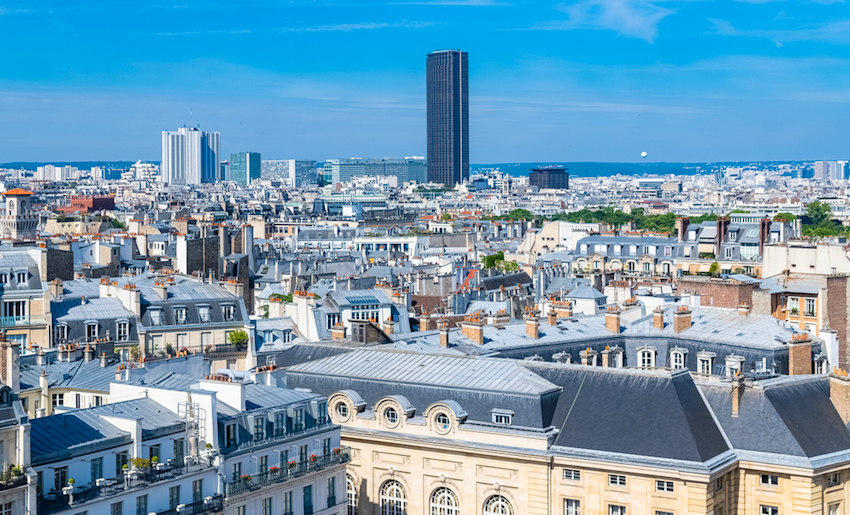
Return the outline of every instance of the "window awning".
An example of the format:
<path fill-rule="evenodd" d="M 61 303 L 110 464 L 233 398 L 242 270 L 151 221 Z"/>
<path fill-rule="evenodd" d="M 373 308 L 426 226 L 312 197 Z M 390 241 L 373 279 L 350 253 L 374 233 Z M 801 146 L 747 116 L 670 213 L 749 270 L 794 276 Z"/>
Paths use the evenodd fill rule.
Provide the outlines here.
<path fill-rule="evenodd" d="M 699 272 L 701 273 L 705 272 L 709 272 L 711 265 L 712 264 L 706 263 L 701 263 L 699 266 Z"/>

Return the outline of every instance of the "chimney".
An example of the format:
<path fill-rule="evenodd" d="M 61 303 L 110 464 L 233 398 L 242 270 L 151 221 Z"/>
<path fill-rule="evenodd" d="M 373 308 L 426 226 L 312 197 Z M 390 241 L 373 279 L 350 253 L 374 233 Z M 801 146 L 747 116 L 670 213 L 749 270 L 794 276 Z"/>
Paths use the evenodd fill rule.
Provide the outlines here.
<path fill-rule="evenodd" d="M 122 380 L 122 376 L 121 371 L 122 365 L 118 365 L 120 366 L 116 367 L 115 374 L 115 381 L 120 381 Z"/>
<path fill-rule="evenodd" d="M 49 410 L 51 406 L 50 402 L 51 400 L 49 394 L 49 383 L 47 373 L 44 369 L 39 377 L 39 385 L 41 392 L 41 407 L 45 409 Z"/>
<path fill-rule="evenodd" d="M 723 254 L 723 245 L 728 228 L 730 222 L 728 217 L 719 216 L 716 223 L 717 231 L 715 245 L 715 258 L 720 259 Z"/>
<path fill-rule="evenodd" d="M 689 217 L 681 217 L 676 219 L 675 226 L 677 233 L 678 241 L 682 242 L 686 240 L 687 232 L 689 225 Z"/>
<path fill-rule="evenodd" d="M 447 348 L 450 346 L 449 337 L 449 332 L 448 323 L 445 318 L 438 319 L 437 325 L 439 330 L 440 338 L 440 345 L 445 348 Z"/>
<path fill-rule="evenodd" d="M 767 243 L 770 237 L 770 231 L 772 223 L 771 219 L 766 217 L 760 220 L 759 245 L 759 257 L 763 257 L 764 247 L 765 243 Z"/>
<path fill-rule="evenodd" d="M 498 311 L 494 314 L 492 318 L 494 327 L 500 328 L 506 326 L 510 321 L 510 316 L 505 308 Z"/>
<path fill-rule="evenodd" d="M 691 309 L 687 306 L 678 306 L 674 314 L 674 333 L 678 334 L 690 328 L 691 326 Z"/>
<path fill-rule="evenodd" d="M 3 385 L 9 386 L 15 394 L 20 394 L 20 355 L 18 350 L 13 342 L 7 340 L 5 330 L 0 333 L 0 379 Z"/>
<path fill-rule="evenodd" d="M 394 334 L 394 326 L 395 324 L 391 317 L 388 317 L 386 321 L 384 323 L 384 330 L 385 334 L 390 335 Z"/>
<path fill-rule="evenodd" d="M 750 312 L 750 306 L 745 303 L 742 302 L 738 307 L 738 315 L 741 316 L 748 316 Z"/>
<path fill-rule="evenodd" d="M 580 356 L 582 365 L 596 366 L 596 360 L 597 352 L 588 347 L 587 349 L 580 352 Z"/>
<path fill-rule="evenodd" d="M 427 311 L 423 311 L 419 318 L 419 325 L 420 331 L 426 331 L 430 330 L 430 316 Z"/>
<path fill-rule="evenodd" d="M 166 282 L 155 282 L 153 287 L 153 291 L 159 296 L 161 300 L 167 300 L 168 296 L 168 288 Z"/>
<path fill-rule="evenodd" d="M 36 364 L 40 366 L 44 366 L 46 363 L 46 361 L 43 349 L 39 349 L 36 358 Z"/>
<path fill-rule="evenodd" d="M 103 368 L 107 367 L 107 358 L 105 352 L 103 352 L 101 358 L 101 367 Z"/>
<path fill-rule="evenodd" d="M 480 313 L 466 316 L 461 326 L 462 328 L 462 334 L 472 340 L 477 344 L 482 345 L 484 344 L 484 336 L 483 327 L 485 325 Z"/>
<path fill-rule="evenodd" d="M 526 314 L 525 318 L 526 326 L 526 332 L 527 336 L 533 339 L 539 339 L 539 310 L 533 309 L 529 309 Z"/>
<path fill-rule="evenodd" d="M 744 384 L 739 372 L 737 372 L 732 382 L 732 417 L 737 418 L 739 414 L 741 397 L 742 397 L 744 389 Z"/>
<path fill-rule="evenodd" d="M 547 316 L 548 320 L 547 320 L 549 325 L 552 326 L 556 326 L 557 324 L 557 313 L 554 308 L 553 306 L 548 313 Z"/>
<path fill-rule="evenodd" d="M 611 367 L 612 365 L 610 358 L 611 358 L 611 350 L 610 346 L 606 346 L 604 350 L 601 352 L 602 356 L 602 367 Z"/>
<path fill-rule="evenodd" d="M 789 358 L 788 375 L 807 375 L 812 373 L 812 343 L 808 333 L 792 334 L 792 340 L 788 345 Z"/>
<path fill-rule="evenodd" d="M 663 330 L 665 326 L 664 319 L 664 309 L 659 306 L 653 310 L 653 325 L 656 329 Z"/>
<path fill-rule="evenodd" d="M 346 328 L 340 323 L 338 323 L 333 326 L 332 331 L 332 340 L 340 340 L 345 339 L 346 332 Z"/>
<path fill-rule="evenodd" d="M 834 373 L 829 375 L 830 389 L 830 399 L 845 425 L 850 424 L 850 376 L 848 376 L 847 371 L 836 368 Z"/>
<path fill-rule="evenodd" d="M 606 312 L 605 321 L 605 328 L 614 334 L 620 334 L 621 330 L 620 309 L 616 306 L 610 306 Z"/>
<path fill-rule="evenodd" d="M 89 362 L 93 360 L 94 351 L 88 343 L 84 351 L 84 360 L 85 362 Z"/>
<path fill-rule="evenodd" d="M 52 281 L 48 282 L 48 288 L 53 297 L 58 297 L 62 296 L 64 291 L 63 284 L 61 280 L 57 278 Z"/>

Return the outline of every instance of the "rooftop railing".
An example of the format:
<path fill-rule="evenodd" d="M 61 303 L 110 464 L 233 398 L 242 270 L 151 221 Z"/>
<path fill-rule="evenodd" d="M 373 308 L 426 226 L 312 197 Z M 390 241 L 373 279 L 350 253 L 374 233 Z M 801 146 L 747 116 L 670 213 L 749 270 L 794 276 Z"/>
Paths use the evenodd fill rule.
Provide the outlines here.
<path fill-rule="evenodd" d="M 258 438 L 256 434 L 252 439 L 237 443 L 232 439 L 225 442 L 225 446 L 221 449 L 223 454 L 228 454 L 239 450 L 262 446 L 266 444 L 308 434 L 323 430 L 332 424 L 329 417 L 320 417 L 316 420 L 314 425 L 308 426 L 304 423 L 294 424 L 291 432 L 276 428 L 275 430 L 264 433 L 262 438 Z"/>
<path fill-rule="evenodd" d="M 45 317 L 40 315 L 28 315 L 26 316 L 8 316 L 0 317 L 0 327 L 6 328 L 11 327 L 18 327 L 34 325 L 45 325 Z"/>
<path fill-rule="evenodd" d="M 201 514 L 222 512 L 224 505 L 222 495 L 217 494 L 203 500 L 180 505 L 176 508 L 157 512 L 157 515 L 197 515 Z"/>
<path fill-rule="evenodd" d="M 349 462 L 351 458 L 350 447 L 343 447 L 328 454 L 320 456 L 314 456 L 304 461 L 290 463 L 281 468 L 275 468 L 266 472 L 248 476 L 248 475 L 229 483 L 225 483 L 225 497 L 230 497 L 250 491 L 256 490 L 268 485 L 277 484 L 337 465 Z"/>
<path fill-rule="evenodd" d="M 11 470 L 4 472 L 0 473 L 0 491 L 6 490 L 24 485 L 27 483 L 27 477 L 22 474 L 16 474 Z"/>

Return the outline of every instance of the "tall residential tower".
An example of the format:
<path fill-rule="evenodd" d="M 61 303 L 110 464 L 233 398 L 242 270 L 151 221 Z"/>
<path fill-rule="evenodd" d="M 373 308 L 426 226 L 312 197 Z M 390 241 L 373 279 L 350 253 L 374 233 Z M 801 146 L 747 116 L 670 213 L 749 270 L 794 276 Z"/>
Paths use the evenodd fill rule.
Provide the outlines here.
<path fill-rule="evenodd" d="M 254 179 L 261 179 L 261 157 L 260 153 L 252 152 L 242 152 L 240 153 L 234 153 L 230 155 L 230 176 L 228 180 L 233 181 L 241 185 L 250 185 Z"/>
<path fill-rule="evenodd" d="M 468 138 L 469 134 L 468 111 L 468 54 L 457 50 L 444 50 L 427 54 L 427 173 L 429 181 L 443 183 L 450 186 L 468 179 L 469 173 L 469 161 Z"/>
<path fill-rule="evenodd" d="M 162 131 L 162 161 L 160 167 L 160 180 L 171 185 L 195 185 L 203 183 L 214 183 L 221 179 L 219 175 L 220 151 L 220 132 L 203 132 L 196 128 L 181 127 L 176 131 Z"/>

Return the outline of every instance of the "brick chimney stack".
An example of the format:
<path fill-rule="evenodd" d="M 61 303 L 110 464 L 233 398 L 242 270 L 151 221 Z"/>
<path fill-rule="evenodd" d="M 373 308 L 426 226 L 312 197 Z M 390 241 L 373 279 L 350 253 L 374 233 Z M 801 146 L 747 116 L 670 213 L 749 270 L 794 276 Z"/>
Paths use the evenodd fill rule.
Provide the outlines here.
<path fill-rule="evenodd" d="M 674 314 L 674 333 L 678 334 L 690 328 L 691 326 L 691 309 L 687 306 L 678 306 Z"/>
<path fill-rule="evenodd" d="M 439 330 L 440 338 L 440 345 L 445 348 L 448 348 L 450 345 L 449 338 L 449 334 L 448 321 L 443 317 L 437 320 L 437 326 Z"/>
<path fill-rule="evenodd" d="M 738 307 L 738 315 L 741 316 L 749 316 L 750 312 L 750 306 L 747 304 L 742 302 Z"/>
<path fill-rule="evenodd" d="M 345 339 L 346 335 L 346 329 L 341 322 L 336 324 L 332 328 L 332 340 L 340 340 Z"/>
<path fill-rule="evenodd" d="M 743 394 L 744 388 L 743 378 L 740 376 L 740 372 L 736 372 L 736 374 L 732 382 L 732 417 L 736 419 L 739 415 L 740 409 L 740 404 L 741 398 Z"/>
<path fill-rule="evenodd" d="M 812 343 L 808 333 L 792 334 L 792 341 L 788 343 L 789 361 L 788 370 L 789 375 L 807 375 L 812 373 Z"/>
<path fill-rule="evenodd" d="M 837 369 L 829 376 L 830 386 L 830 399 L 845 425 L 850 423 L 850 378 L 846 370 Z"/>
<path fill-rule="evenodd" d="M 476 344 L 483 345 L 484 343 L 484 333 L 483 328 L 485 324 L 481 313 L 477 312 L 465 317 L 463 322 L 461 325 L 463 335 L 473 340 Z"/>
<path fill-rule="evenodd" d="M 616 306 L 610 306 L 606 312 L 605 321 L 605 328 L 614 334 L 620 334 L 621 330 L 620 309 Z"/>
<path fill-rule="evenodd" d="M 419 318 L 419 325 L 420 331 L 428 331 L 430 328 L 430 316 L 427 311 L 423 311 Z"/>
<path fill-rule="evenodd" d="M 526 333 L 530 338 L 535 339 L 539 339 L 539 310 L 533 309 L 528 309 L 525 316 L 526 328 Z"/>
<path fill-rule="evenodd" d="M 547 315 L 548 319 L 548 324 L 551 326 L 556 326 L 557 324 L 557 317 L 558 319 L 557 313 L 554 308 L 551 308 Z"/>
<path fill-rule="evenodd" d="M 653 310 L 653 325 L 656 329 L 663 330 L 665 326 L 664 319 L 664 309 L 659 306 Z"/>

